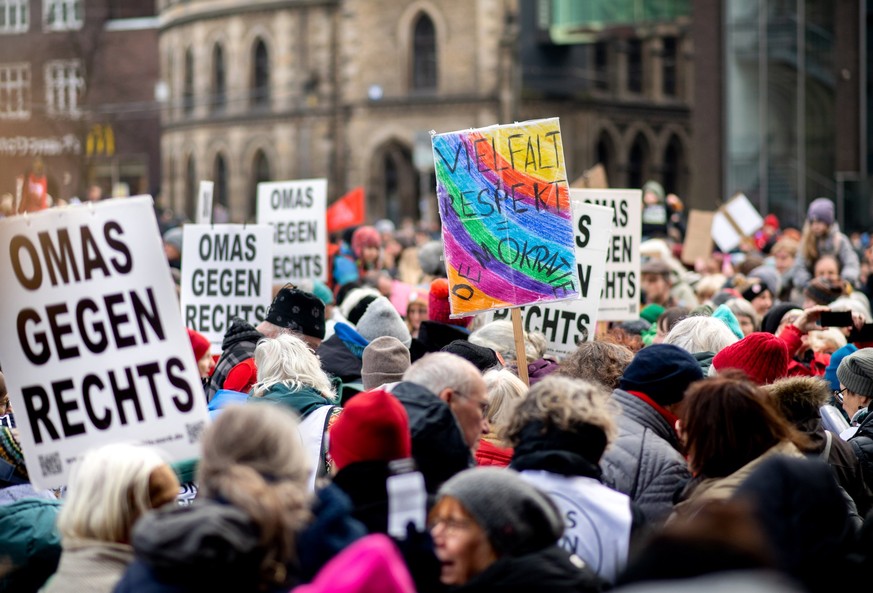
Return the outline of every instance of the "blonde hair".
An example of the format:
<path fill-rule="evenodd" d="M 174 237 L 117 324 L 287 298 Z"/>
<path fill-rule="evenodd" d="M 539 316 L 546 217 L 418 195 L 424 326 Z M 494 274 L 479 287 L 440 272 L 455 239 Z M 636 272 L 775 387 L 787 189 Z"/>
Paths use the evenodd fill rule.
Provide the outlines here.
<path fill-rule="evenodd" d="M 129 542 L 133 525 L 142 514 L 151 509 L 149 484 L 152 471 L 167 464 L 156 451 L 147 447 L 129 444 L 115 443 L 88 451 L 80 461 L 73 466 L 66 499 L 58 516 L 57 526 L 63 538 L 95 540 L 106 542 L 124 543 Z"/>
<path fill-rule="evenodd" d="M 823 352 L 829 354 L 831 354 L 840 348 L 846 346 L 847 342 L 846 336 L 836 328 L 830 327 L 825 329 L 810 331 L 808 335 L 810 349 L 817 353 Z"/>
<path fill-rule="evenodd" d="M 710 300 L 717 293 L 721 290 L 727 280 L 726 276 L 722 274 L 713 274 L 702 277 L 695 285 L 695 294 L 701 303 Z"/>
<path fill-rule="evenodd" d="M 228 407 L 204 433 L 202 440 L 203 455 L 198 468 L 198 482 L 201 496 L 226 501 L 246 513 L 258 527 L 264 556 L 260 567 L 262 583 L 275 586 L 284 584 L 286 579 L 286 565 L 295 559 L 296 551 L 296 536 L 311 518 L 308 508 L 307 483 L 309 470 L 304 447 L 297 435 L 297 420 L 291 412 L 278 406 L 235 405 Z"/>
<path fill-rule="evenodd" d="M 254 397 L 262 397 L 273 385 L 282 384 L 293 390 L 299 390 L 305 387 L 313 388 L 328 400 L 333 401 L 336 397 L 330 380 L 321 368 L 319 359 L 300 338 L 290 335 L 280 335 L 275 338 L 267 338 L 260 340 L 255 349 L 254 357 L 257 370 L 257 382 L 254 386 Z"/>
<path fill-rule="evenodd" d="M 798 241 L 789 237 L 782 237 L 770 248 L 770 253 L 774 255 L 779 252 L 786 252 L 792 257 L 796 257 L 799 247 Z"/>
<path fill-rule="evenodd" d="M 583 424 L 591 425 L 601 429 L 605 435 L 608 443 L 612 442 L 617 432 L 614 416 L 616 412 L 611 405 L 607 393 L 603 387 L 587 381 L 552 374 L 531 387 L 526 396 L 516 407 L 512 416 L 504 431 L 504 437 L 517 446 L 523 428 L 534 422 L 540 422 L 547 426 L 553 426 L 562 431 L 572 431 L 575 426 Z"/>
<path fill-rule="evenodd" d="M 527 385 L 513 373 L 506 369 L 487 371 L 483 377 L 485 381 L 488 395 L 488 410 L 486 417 L 492 427 L 498 427 L 506 423 L 511 416 L 515 407 L 523 398 L 528 390 Z M 498 432 L 493 428 L 492 432 Z"/>

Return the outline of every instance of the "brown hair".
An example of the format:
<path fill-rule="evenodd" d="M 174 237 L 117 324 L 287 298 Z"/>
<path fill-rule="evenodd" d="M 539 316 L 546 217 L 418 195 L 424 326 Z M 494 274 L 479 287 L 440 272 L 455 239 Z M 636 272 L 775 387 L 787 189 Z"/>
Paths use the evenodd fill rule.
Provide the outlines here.
<path fill-rule="evenodd" d="M 620 345 L 625 347 L 635 354 L 645 346 L 640 336 L 632 334 L 619 327 L 615 327 L 608 330 L 607 334 L 599 338 L 598 341 Z"/>
<path fill-rule="evenodd" d="M 686 392 L 683 425 L 686 438 L 686 450 L 691 470 L 705 478 L 724 477 L 733 473 L 782 441 L 790 441 L 802 449 L 809 449 L 809 441 L 794 428 L 775 410 L 765 392 L 739 372 L 729 372 L 722 376 L 708 379 L 692 384 Z"/>
<path fill-rule="evenodd" d="M 595 381 L 611 390 L 617 388 L 622 374 L 633 358 L 634 352 L 623 344 L 597 340 L 580 343 L 575 350 L 560 363 L 557 373 L 571 378 Z"/>

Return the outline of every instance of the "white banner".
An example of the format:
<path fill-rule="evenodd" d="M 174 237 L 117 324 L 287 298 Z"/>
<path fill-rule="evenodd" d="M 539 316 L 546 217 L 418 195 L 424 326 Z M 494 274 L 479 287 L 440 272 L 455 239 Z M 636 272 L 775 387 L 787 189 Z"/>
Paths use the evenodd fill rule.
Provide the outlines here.
<path fill-rule="evenodd" d="M 212 353 L 219 353 L 224 335 L 234 317 L 239 317 L 256 326 L 265 318 L 272 296 L 272 228 L 268 225 L 184 225 L 181 276 L 181 303 L 183 319 L 186 326 L 203 334 L 212 344 Z"/>
<path fill-rule="evenodd" d="M 624 189 L 570 189 L 571 199 L 613 208 L 612 235 L 607 252 L 606 269 L 598 317 L 602 321 L 625 321 L 639 318 L 639 293 L 642 190 Z"/>
<path fill-rule="evenodd" d="M 326 219 L 327 184 L 325 179 L 305 180 L 259 183 L 257 195 L 257 219 L 259 224 L 271 224 L 274 230 L 273 282 L 280 284 L 291 282 L 296 283 L 303 279 L 317 279 L 327 282 L 327 242 Z"/>
<path fill-rule="evenodd" d="M 200 181 L 198 195 L 197 211 L 195 217 L 195 224 L 209 224 L 212 222 L 213 208 L 213 200 L 214 182 L 210 181 Z"/>
<path fill-rule="evenodd" d="M 67 482 L 71 465 L 88 449 L 111 442 L 137 442 L 158 446 L 173 462 L 199 455 L 199 437 L 207 421 L 206 403 L 191 345 L 183 325 L 150 196 L 144 196 L 3 219 L 0 223 L 0 285 L 4 288 L 0 306 L 0 356 L 31 481 L 39 488 L 60 487 Z"/>
<path fill-rule="evenodd" d="M 579 343 L 594 338 L 601 292 L 604 278 L 607 253 L 610 243 L 613 213 L 612 209 L 585 203 L 572 197 L 575 190 L 570 189 L 575 234 L 574 243 L 577 267 L 580 284 L 580 299 L 520 307 L 525 331 L 541 331 L 547 339 L 547 353 L 560 359 L 572 353 Z M 487 319 L 509 319 L 510 309 L 502 309 L 488 314 Z"/>

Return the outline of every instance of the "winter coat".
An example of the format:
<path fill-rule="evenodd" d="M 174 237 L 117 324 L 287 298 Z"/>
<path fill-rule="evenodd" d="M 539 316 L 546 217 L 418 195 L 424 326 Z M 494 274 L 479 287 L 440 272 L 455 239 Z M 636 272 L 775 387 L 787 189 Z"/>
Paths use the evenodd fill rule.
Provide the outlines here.
<path fill-rule="evenodd" d="M 474 465 L 472 454 L 464 438 L 456 419 L 449 406 L 427 388 L 412 382 L 404 381 L 392 387 L 391 392 L 402 404 L 408 415 L 412 444 L 412 456 L 424 477 L 428 494 L 435 494 L 441 484 L 456 474 Z"/>
<path fill-rule="evenodd" d="M 251 325 L 240 318 L 234 318 L 224 336 L 222 343 L 222 353 L 216 364 L 206 389 L 207 398 L 209 402 L 218 390 L 223 388 L 227 376 L 234 367 L 241 362 L 253 357 L 256 345 L 264 336 Z"/>
<path fill-rule="evenodd" d="M 513 456 L 513 449 L 510 447 L 501 447 L 484 438 L 480 442 L 475 454 L 475 460 L 477 465 L 482 466 L 497 466 L 504 467 L 508 466 Z"/>
<path fill-rule="evenodd" d="M 61 555 L 60 536 L 56 527 L 56 519 L 61 507 L 61 501 L 39 498 L 24 498 L 8 504 L 0 505 L 0 561 L 9 560 L 11 571 L 7 574 L 0 575 L 0 591 L 28 593 L 37 591 L 56 569 Z"/>
<path fill-rule="evenodd" d="M 346 494 L 350 500 L 352 507 L 350 514 L 367 528 L 368 533 L 387 533 L 388 527 L 388 495 L 386 481 L 391 474 L 387 463 L 382 461 L 364 461 L 350 464 L 338 471 L 334 476 L 332 482 Z"/>
<path fill-rule="evenodd" d="M 570 554 L 555 544 L 542 550 L 519 557 L 506 556 L 497 560 L 482 572 L 471 579 L 464 585 L 454 590 L 455 593 L 529 593 L 535 591 L 539 593 L 580 593 L 597 592 L 602 590 L 602 581 L 586 566 L 577 558 L 571 560 Z"/>
<path fill-rule="evenodd" d="M 704 504 L 715 501 L 723 501 L 731 498 L 736 490 L 763 462 L 772 457 L 780 455 L 802 459 L 803 455 L 794 444 L 787 441 L 783 441 L 775 445 L 755 459 L 744 465 L 728 476 L 713 478 L 706 478 L 689 483 L 681 502 L 676 505 L 673 516 L 691 516 Z"/>
<path fill-rule="evenodd" d="M 673 427 L 651 406 L 635 396 L 620 389 L 615 389 L 611 398 L 622 407 L 622 413 L 616 417 L 619 435 L 604 454 L 600 462 L 604 484 L 628 495 L 638 506 L 648 522 L 655 523 L 665 520 L 671 511 L 675 493 L 691 476 L 684 458 L 679 452 L 679 443 Z"/>
<path fill-rule="evenodd" d="M 817 240 L 817 249 L 819 256 L 826 255 L 834 255 L 839 260 L 841 268 L 841 277 L 853 285 L 857 284 L 860 274 L 860 265 L 859 258 L 847 236 L 840 231 L 837 224 L 832 224 L 827 234 L 823 237 Z M 794 265 L 789 272 L 794 287 L 802 290 L 812 278 L 812 270 L 815 262 L 806 261 L 803 251 L 802 246 L 797 252 Z"/>
<path fill-rule="evenodd" d="M 134 557 L 133 547 L 127 544 L 93 541 L 65 541 L 57 572 L 50 578 L 42 593 L 111 593 Z"/>
<path fill-rule="evenodd" d="M 362 357 L 363 349 L 367 346 L 367 341 L 348 325 L 343 323 L 336 323 L 334 335 L 320 344 L 316 351 L 321 363 L 322 368 L 327 374 L 338 378 L 344 383 L 361 382 Z"/>

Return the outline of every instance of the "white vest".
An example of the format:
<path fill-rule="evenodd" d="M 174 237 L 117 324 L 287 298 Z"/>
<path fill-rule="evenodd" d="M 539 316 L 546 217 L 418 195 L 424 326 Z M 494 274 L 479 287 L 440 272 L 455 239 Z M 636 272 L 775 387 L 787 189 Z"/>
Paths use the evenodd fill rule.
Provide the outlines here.
<path fill-rule="evenodd" d="M 627 562 L 632 516 L 629 497 L 609 488 L 593 478 L 561 475 L 539 470 L 525 470 L 520 473 L 525 480 L 548 494 L 561 511 L 565 525 L 565 531 L 559 542 L 560 546 L 584 560 L 602 578 L 613 584 Z"/>

